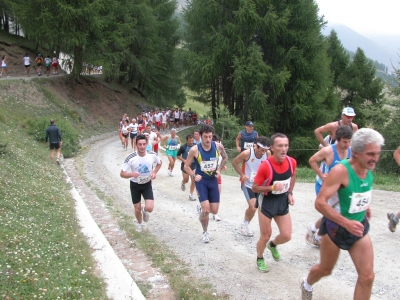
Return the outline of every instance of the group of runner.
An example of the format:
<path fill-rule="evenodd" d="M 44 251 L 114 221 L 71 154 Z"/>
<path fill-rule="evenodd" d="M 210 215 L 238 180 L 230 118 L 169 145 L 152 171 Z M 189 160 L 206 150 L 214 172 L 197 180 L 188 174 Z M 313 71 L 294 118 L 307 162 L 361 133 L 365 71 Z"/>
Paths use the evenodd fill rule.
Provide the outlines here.
<path fill-rule="evenodd" d="M 348 250 L 358 273 L 358 277 L 353 299 L 369 299 L 374 278 L 372 244 L 368 234 L 373 176 L 371 172 L 377 164 L 384 141 L 381 134 L 372 129 L 366 128 L 358 129 L 357 125 L 352 122 L 356 114 L 353 108 L 347 107 L 342 111 L 341 120 L 329 123 L 316 129 L 315 134 L 320 143 L 320 150 L 311 157 L 309 162 L 317 177 L 315 187 L 316 194 L 315 207 L 324 216 L 316 222 L 308 226 L 305 241 L 320 248 L 320 262 L 311 269 L 307 277 L 303 278 L 300 285 L 302 299 L 312 299 L 313 285 L 321 278 L 330 274 L 336 263 L 341 249 Z M 288 156 L 289 140 L 287 136 L 281 133 L 272 134 L 271 139 L 258 135 L 252 122 L 248 120 L 244 130 L 238 133 L 236 143 L 238 154 L 232 161 L 232 166 L 239 175 L 244 196 L 248 204 L 240 228 L 240 233 L 245 236 L 254 236 L 248 227 L 257 211 L 260 230 L 260 236 L 257 243 L 257 267 L 260 272 L 267 272 L 268 268 L 263 257 L 265 248 L 269 249 L 274 260 L 279 261 L 281 257 L 277 246 L 290 241 L 292 233 L 292 223 L 288 207 L 295 204 L 293 193 L 296 176 L 296 160 Z M 183 146 L 175 130 L 171 130 L 171 134 L 162 138 L 169 161 L 168 172 L 171 177 L 176 157 L 181 160 L 182 181 L 180 189 L 185 190 L 185 186 L 191 178 L 189 200 L 195 200 L 194 194 L 196 189 L 200 203 L 198 207 L 199 218 L 202 228 L 202 241 L 207 244 L 211 240 L 208 232 L 209 214 L 218 215 L 220 196 L 218 180 L 229 159 L 212 126 L 204 124 L 199 131 L 186 136 L 186 142 Z M 151 184 L 161 166 L 161 161 L 156 152 L 141 150 L 147 148 L 141 143 L 149 143 L 143 134 L 135 140 L 138 150 L 127 157 L 122 167 L 121 176 L 131 180 L 131 193 L 139 226 L 143 226 L 154 206 Z M 400 217 L 400 213 L 388 213 L 389 229 L 394 233 Z M 276 222 L 279 232 L 272 240 L 272 219 Z M 395 159 L 400 165 L 400 147 L 395 153 Z M 143 208 L 139 203 L 142 195 L 146 201 Z M 323 133 L 329 134 L 324 138 Z"/>

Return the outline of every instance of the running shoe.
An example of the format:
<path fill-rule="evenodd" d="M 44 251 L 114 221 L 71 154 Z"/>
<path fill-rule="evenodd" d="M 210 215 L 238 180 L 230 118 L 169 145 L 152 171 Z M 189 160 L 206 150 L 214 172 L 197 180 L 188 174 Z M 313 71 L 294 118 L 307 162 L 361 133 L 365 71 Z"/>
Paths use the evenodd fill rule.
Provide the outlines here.
<path fill-rule="evenodd" d="M 183 183 L 181 183 L 181 190 L 184 191 L 185 191 L 185 184 Z"/>
<path fill-rule="evenodd" d="M 397 214 L 391 213 L 387 213 L 387 217 L 389 220 L 388 227 L 391 232 L 395 232 L 396 231 L 396 227 L 399 222 L 399 220 L 397 216 L 395 215 Z"/>
<path fill-rule="evenodd" d="M 200 204 L 197 205 L 197 210 L 198 214 L 201 214 L 202 213 L 202 209 Z"/>
<path fill-rule="evenodd" d="M 304 286 L 304 284 L 306 280 L 306 278 L 305 277 L 300 280 L 300 287 L 302 295 L 301 294 L 301 299 L 304 300 L 312 300 L 312 292 L 314 291 L 307 291 Z"/>
<path fill-rule="evenodd" d="M 213 220 L 214 220 L 218 222 L 222 220 L 221 219 L 219 215 L 218 214 L 214 214 L 213 216 Z"/>
<path fill-rule="evenodd" d="M 313 245 L 319 247 L 320 243 L 320 241 L 315 238 L 316 232 L 314 232 L 311 228 L 312 224 L 309 224 L 307 227 L 307 232 L 305 237 L 306 241 L 309 245 Z"/>
<path fill-rule="evenodd" d="M 254 235 L 251 231 L 250 232 L 247 224 L 245 225 L 246 224 L 241 224 L 240 229 L 240 233 L 244 236 L 251 237 Z"/>
<path fill-rule="evenodd" d="M 267 248 L 271 251 L 273 258 L 276 261 L 280 261 L 281 257 L 280 256 L 279 250 L 278 252 L 277 247 L 273 247 L 270 245 L 271 241 L 270 240 L 267 244 Z"/>
<path fill-rule="evenodd" d="M 145 224 L 143 222 L 142 224 L 138 224 L 137 229 L 138 232 L 142 232 L 145 228 Z"/>
<path fill-rule="evenodd" d="M 57 157 L 56 161 L 59 166 L 60 164 L 60 159 L 58 158 Z"/>
<path fill-rule="evenodd" d="M 202 237 L 202 242 L 205 243 L 209 243 L 210 241 L 209 235 L 208 232 L 203 232 Z"/>
<path fill-rule="evenodd" d="M 189 200 L 193 201 L 197 201 L 196 200 L 193 194 L 189 194 Z"/>
<path fill-rule="evenodd" d="M 144 222 L 148 222 L 149 220 L 149 213 L 143 209 L 145 208 L 143 206 L 142 208 L 143 220 Z"/>
<path fill-rule="evenodd" d="M 261 259 L 257 259 L 257 266 L 259 271 L 263 273 L 265 273 L 269 271 L 267 265 L 266 266 L 265 262 L 263 258 Z"/>

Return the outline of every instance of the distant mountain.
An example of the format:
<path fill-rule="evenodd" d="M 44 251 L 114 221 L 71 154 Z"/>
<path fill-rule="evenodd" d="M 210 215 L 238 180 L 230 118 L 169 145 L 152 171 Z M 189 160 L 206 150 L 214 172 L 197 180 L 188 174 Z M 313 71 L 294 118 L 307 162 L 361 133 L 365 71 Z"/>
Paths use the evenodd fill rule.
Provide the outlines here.
<path fill-rule="evenodd" d="M 348 27 L 344 25 L 340 24 L 336 24 L 325 27 L 321 32 L 326 36 L 330 34 L 331 30 L 333 29 L 337 32 L 338 36 L 342 43 L 345 48 L 351 51 L 355 52 L 359 46 L 364 51 L 366 56 L 372 60 L 376 60 L 381 63 L 385 64 L 388 68 L 390 72 L 394 71 L 392 64 L 397 68 L 399 59 L 395 48 L 393 48 L 394 43 L 388 43 L 387 40 L 382 37 L 380 39 L 377 37 L 373 40 L 364 36 L 360 34 Z M 385 44 L 381 44 L 376 41 L 386 42 Z M 400 41 L 399 46 L 400 48 Z"/>

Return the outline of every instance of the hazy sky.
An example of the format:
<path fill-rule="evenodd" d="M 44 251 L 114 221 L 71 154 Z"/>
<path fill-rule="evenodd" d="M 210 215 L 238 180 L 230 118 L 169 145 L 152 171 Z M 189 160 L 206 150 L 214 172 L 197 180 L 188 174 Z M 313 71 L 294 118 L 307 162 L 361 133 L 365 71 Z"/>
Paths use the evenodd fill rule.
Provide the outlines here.
<path fill-rule="evenodd" d="M 362 34 L 373 34 L 396 35 L 400 35 L 400 0 L 319 0 L 315 0 L 320 9 L 319 14 L 325 16 L 325 20 L 331 25 L 337 23 L 341 23 Z"/>

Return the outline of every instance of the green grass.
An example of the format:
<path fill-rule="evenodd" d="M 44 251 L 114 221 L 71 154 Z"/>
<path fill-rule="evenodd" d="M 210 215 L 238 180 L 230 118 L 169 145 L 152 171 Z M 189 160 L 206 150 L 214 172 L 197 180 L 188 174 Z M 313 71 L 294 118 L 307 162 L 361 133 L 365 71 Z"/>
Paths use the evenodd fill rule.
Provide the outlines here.
<path fill-rule="evenodd" d="M 9 122 L 8 124 L 0 123 L 0 139 L 6 146 L 0 157 L 0 222 L 2 226 L 0 233 L 0 276 L 1 295 L 3 299 L 107 299 L 103 283 L 94 270 L 94 263 L 91 256 L 91 250 L 88 246 L 75 217 L 74 204 L 69 193 L 70 187 L 64 180 L 64 176 L 60 167 L 49 162 L 49 152 L 46 146 L 36 142 L 19 127 L 17 122 Z M 13 133 L 18 132 L 18 139 Z"/>
<path fill-rule="evenodd" d="M 199 119 L 206 115 L 211 117 L 210 115 L 211 107 L 207 106 L 200 102 L 192 100 L 189 96 L 184 106 L 184 109 L 185 111 L 189 109 L 190 108 L 197 114 Z"/>

